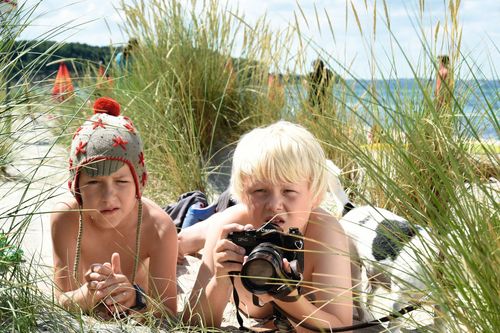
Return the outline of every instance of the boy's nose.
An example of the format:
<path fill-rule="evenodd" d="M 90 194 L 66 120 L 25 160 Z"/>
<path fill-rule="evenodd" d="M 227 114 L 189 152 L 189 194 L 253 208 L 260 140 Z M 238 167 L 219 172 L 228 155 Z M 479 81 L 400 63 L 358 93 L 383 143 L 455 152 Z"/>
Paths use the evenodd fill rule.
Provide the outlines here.
<path fill-rule="evenodd" d="M 280 195 L 272 195 L 269 199 L 268 203 L 268 207 L 274 212 L 283 210 L 283 201 Z"/>
<path fill-rule="evenodd" d="M 111 184 L 106 184 L 103 188 L 103 197 L 106 198 L 112 197 L 114 195 L 116 191 L 115 187 Z"/>

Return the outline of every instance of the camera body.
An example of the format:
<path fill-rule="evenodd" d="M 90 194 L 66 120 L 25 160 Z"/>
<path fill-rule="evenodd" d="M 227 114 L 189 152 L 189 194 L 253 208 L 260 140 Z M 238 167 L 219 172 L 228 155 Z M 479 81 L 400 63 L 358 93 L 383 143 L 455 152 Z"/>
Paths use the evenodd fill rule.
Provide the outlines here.
<path fill-rule="evenodd" d="M 262 228 L 255 230 L 249 230 L 233 232 L 230 233 L 227 238 L 235 244 L 245 249 L 245 255 L 249 255 L 256 246 L 262 243 L 270 243 L 284 250 L 285 258 L 291 261 L 295 259 L 295 254 L 294 250 L 303 250 L 303 244 L 302 235 L 298 229 L 299 228 L 289 228 L 289 233 L 284 233 L 280 227 L 273 223 L 269 223 Z M 291 254 L 287 253 L 291 251 Z"/>
<path fill-rule="evenodd" d="M 240 273 L 241 280 L 244 287 L 251 292 L 255 294 L 261 294 L 268 293 L 277 296 L 285 296 L 295 289 L 302 276 L 304 256 L 303 250 L 304 246 L 303 236 L 297 228 L 290 228 L 287 234 L 277 225 L 272 223 L 268 223 L 261 228 L 256 230 L 249 230 L 237 232 L 233 232 L 228 235 L 228 239 L 237 245 L 245 248 L 245 255 L 248 257 Z M 283 259 L 287 259 L 290 264 L 291 272 L 287 272 L 283 266 Z"/>

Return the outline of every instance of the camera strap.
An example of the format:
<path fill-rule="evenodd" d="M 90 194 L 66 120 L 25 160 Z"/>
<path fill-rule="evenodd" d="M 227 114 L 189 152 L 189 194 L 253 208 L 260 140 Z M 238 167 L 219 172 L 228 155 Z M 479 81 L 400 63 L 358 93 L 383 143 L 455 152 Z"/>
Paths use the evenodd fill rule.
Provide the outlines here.
<path fill-rule="evenodd" d="M 277 310 L 277 306 L 273 301 L 273 309 L 274 323 L 277 328 L 276 332 L 295 332 L 291 324 L 283 313 Z M 234 283 L 234 276 L 231 275 L 230 278 L 233 288 L 233 301 L 235 305 L 237 319 L 239 326 L 238 330 L 246 332 L 252 331 L 244 326 L 243 319 L 240 313 L 239 304 L 239 296 Z M 286 302 L 291 302 L 295 301 L 300 297 L 300 293 L 296 296 L 281 296 L 280 299 Z M 252 300 L 254 305 L 260 307 L 262 306 L 259 301 L 256 295 L 252 293 Z M 290 292 L 296 289 L 297 288 L 290 288 Z"/>
<path fill-rule="evenodd" d="M 231 283 L 233 287 L 233 299 L 236 309 L 236 314 L 238 323 L 240 327 L 239 328 L 240 331 L 244 331 L 246 332 L 250 330 L 244 326 L 243 323 L 243 319 L 240 313 L 239 306 L 239 296 L 236 289 L 234 281 L 234 277 L 235 276 L 231 275 L 230 276 Z"/>

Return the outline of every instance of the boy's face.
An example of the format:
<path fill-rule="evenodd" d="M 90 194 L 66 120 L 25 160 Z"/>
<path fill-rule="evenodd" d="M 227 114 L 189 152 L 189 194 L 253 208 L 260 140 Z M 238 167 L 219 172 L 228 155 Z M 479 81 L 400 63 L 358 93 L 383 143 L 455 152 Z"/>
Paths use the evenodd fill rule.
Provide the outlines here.
<path fill-rule="evenodd" d="M 255 221 L 254 226 L 258 227 L 272 219 L 272 221 L 279 225 L 285 232 L 291 227 L 298 227 L 303 233 L 312 210 L 318 205 L 309 187 L 309 182 L 303 181 L 296 183 L 285 183 L 273 184 L 269 182 L 247 180 L 244 183 L 244 203 L 249 207 L 249 211 Z"/>
<path fill-rule="evenodd" d="M 120 169 L 108 176 L 102 176 L 92 177 L 83 172 L 80 174 L 79 186 L 84 209 L 90 209 L 94 210 L 87 213 L 93 220 L 101 222 L 100 227 L 107 228 L 113 228 L 119 225 L 124 219 L 128 218 L 131 213 L 134 209 L 136 202 L 136 191 L 133 176 L 128 166 L 125 163 Z"/>

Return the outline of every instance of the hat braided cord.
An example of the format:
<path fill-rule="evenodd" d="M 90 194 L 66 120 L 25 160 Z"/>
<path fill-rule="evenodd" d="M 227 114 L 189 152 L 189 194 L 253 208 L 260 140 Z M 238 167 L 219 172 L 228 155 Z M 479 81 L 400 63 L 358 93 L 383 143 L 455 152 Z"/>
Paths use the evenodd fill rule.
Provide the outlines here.
<path fill-rule="evenodd" d="M 143 206 L 142 201 L 143 200 L 139 199 L 138 206 L 138 220 L 136 232 L 135 252 L 134 265 L 131 282 L 132 286 L 135 282 L 135 279 L 138 267 L 140 254 L 140 238 L 142 222 L 142 218 Z"/>
<path fill-rule="evenodd" d="M 77 238 L 76 249 L 75 259 L 73 271 L 74 279 L 78 282 L 79 282 L 78 273 L 78 269 L 81 253 L 81 244 L 83 229 L 83 216 L 82 209 L 83 209 L 82 205 L 79 205 L 79 226 Z"/>

